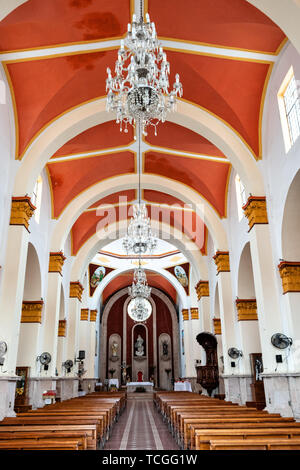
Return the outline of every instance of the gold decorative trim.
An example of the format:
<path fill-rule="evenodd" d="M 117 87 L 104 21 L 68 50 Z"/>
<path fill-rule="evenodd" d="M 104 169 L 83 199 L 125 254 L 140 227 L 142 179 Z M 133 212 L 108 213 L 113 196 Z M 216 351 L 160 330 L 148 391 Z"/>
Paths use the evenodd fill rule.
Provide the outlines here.
<path fill-rule="evenodd" d="M 223 272 L 230 272 L 230 267 L 229 254 L 228 250 L 227 252 L 223 251 L 217 251 L 214 257 L 213 258 L 217 267 L 217 269 L 218 273 Z"/>
<path fill-rule="evenodd" d="M 89 316 L 89 309 L 85 308 L 86 309 L 81 309 L 81 311 L 80 320 L 84 321 L 88 320 Z"/>
<path fill-rule="evenodd" d="M 214 332 L 215 335 L 220 335 L 222 334 L 221 329 L 221 319 L 219 318 L 213 318 Z"/>
<path fill-rule="evenodd" d="M 22 306 L 21 323 L 41 323 L 42 321 L 42 312 L 43 304 L 44 304 L 43 300 L 39 300 L 41 301 L 23 301 Z"/>
<path fill-rule="evenodd" d="M 283 294 L 290 292 L 300 292 L 300 262 L 296 262 L 282 261 L 278 266 L 279 271 L 282 282 Z"/>
<path fill-rule="evenodd" d="M 189 310 L 187 309 L 182 309 L 182 316 L 184 321 L 189 320 Z"/>
<path fill-rule="evenodd" d="M 199 319 L 199 309 L 197 308 L 190 308 L 191 316 L 192 321 L 194 319 Z"/>
<path fill-rule="evenodd" d="M 12 197 L 11 214 L 10 221 L 10 225 L 21 225 L 25 227 L 29 232 L 29 222 L 36 208 L 31 202 L 31 198 L 28 196 L 23 197 Z"/>
<path fill-rule="evenodd" d="M 70 290 L 69 297 L 72 298 L 77 298 L 80 302 L 82 299 L 82 294 L 84 289 L 80 282 L 78 281 L 70 282 L 70 283 Z"/>
<path fill-rule="evenodd" d="M 65 320 L 59 320 L 58 331 L 58 337 L 64 337 L 66 336 L 66 332 L 67 320 L 63 319 Z"/>
<path fill-rule="evenodd" d="M 238 321 L 249 321 L 258 320 L 257 311 L 257 304 L 255 299 L 236 299 L 236 304 L 238 315 Z"/>
<path fill-rule="evenodd" d="M 90 310 L 90 322 L 96 322 L 97 316 L 97 310 Z"/>
<path fill-rule="evenodd" d="M 62 274 L 62 270 L 64 262 L 66 258 L 63 254 L 62 252 L 50 252 L 49 257 L 49 272 L 57 272 L 61 274 Z"/>
<path fill-rule="evenodd" d="M 195 289 L 197 293 L 198 300 L 202 299 L 200 298 L 202 297 L 211 295 L 209 293 L 209 281 L 205 281 L 201 280 L 196 284 Z"/>
<path fill-rule="evenodd" d="M 242 208 L 248 220 L 249 228 L 249 232 L 255 224 L 268 224 L 268 220 L 266 204 L 266 197 L 262 197 L 250 196 L 246 204 Z"/>

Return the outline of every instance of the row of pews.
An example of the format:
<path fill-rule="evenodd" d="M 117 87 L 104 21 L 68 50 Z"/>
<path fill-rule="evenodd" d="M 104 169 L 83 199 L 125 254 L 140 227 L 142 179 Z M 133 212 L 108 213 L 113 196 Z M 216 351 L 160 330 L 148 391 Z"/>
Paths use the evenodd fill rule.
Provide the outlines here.
<path fill-rule="evenodd" d="M 154 404 L 168 426 L 170 431 L 182 449 L 199 450 L 300 450 L 300 424 L 292 418 L 283 417 L 278 414 L 243 406 L 227 401 L 187 392 L 172 392 L 156 391 L 153 398 Z"/>
<path fill-rule="evenodd" d="M 101 449 L 110 436 L 114 425 L 118 420 L 126 405 L 126 395 L 122 392 L 95 392 L 90 394 L 45 406 L 41 408 L 21 413 L 17 413 L 16 417 L 7 417 L 0 421 L 0 450 L 92 450 Z"/>

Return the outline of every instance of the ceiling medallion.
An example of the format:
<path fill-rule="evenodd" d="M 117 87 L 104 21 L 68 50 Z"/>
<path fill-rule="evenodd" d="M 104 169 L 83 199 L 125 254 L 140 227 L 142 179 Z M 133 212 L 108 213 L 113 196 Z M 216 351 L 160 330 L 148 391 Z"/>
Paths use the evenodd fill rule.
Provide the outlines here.
<path fill-rule="evenodd" d="M 169 81 L 170 65 L 164 52 L 158 41 L 154 22 L 150 22 L 149 13 L 145 15 L 146 23 L 143 18 L 143 9 L 141 0 L 140 5 L 140 18 L 133 14 L 132 23 L 128 25 L 128 30 L 125 39 L 121 41 L 121 46 L 118 52 L 118 59 L 115 64 L 115 76 L 113 77 L 110 68 L 107 68 L 106 92 L 108 92 L 107 99 L 107 110 L 117 113 L 117 121 L 120 125 L 121 132 L 124 124 L 124 132 L 128 132 L 128 124 L 135 126 L 139 122 L 145 135 L 147 134 L 146 129 L 148 125 L 154 126 L 156 136 L 156 127 L 159 122 L 164 122 L 168 112 L 175 110 L 177 96 L 182 96 L 182 85 L 178 74 L 176 74 L 173 89 L 169 92 Z"/>

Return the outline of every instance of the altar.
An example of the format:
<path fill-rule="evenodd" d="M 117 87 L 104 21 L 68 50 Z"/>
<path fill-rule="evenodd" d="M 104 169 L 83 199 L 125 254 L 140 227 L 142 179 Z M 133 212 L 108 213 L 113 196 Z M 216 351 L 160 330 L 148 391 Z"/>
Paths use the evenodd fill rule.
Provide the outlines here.
<path fill-rule="evenodd" d="M 147 392 L 152 392 L 153 390 L 153 383 L 151 382 L 128 382 L 126 385 L 127 389 L 127 393 L 130 393 L 135 392 L 137 387 L 143 387 L 146 391 Z"/>

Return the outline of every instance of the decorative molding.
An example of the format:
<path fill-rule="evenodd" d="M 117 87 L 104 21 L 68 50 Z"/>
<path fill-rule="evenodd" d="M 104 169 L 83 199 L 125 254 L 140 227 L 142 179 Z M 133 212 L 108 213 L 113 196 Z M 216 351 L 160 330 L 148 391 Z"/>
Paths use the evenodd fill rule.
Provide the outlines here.
<path fill-rule="evenodd" d="M 227 251 L 217 251 L 214 257 L 213 258 L 217 267 L 217 269 L 218 273 L 223 272 L 230 272 L 229 252 Z"/>
<path fill-rule="evenodd" d="M 87 308 L 83 309 L 81 309 L 81 311 L 80 320 L 84 320 L 85 321 L 89 319 L 89 309 Z"/>
<path fill-rule="evenodd" d="M 90 322 L 96 322 L 97 317 L 97 313 L 98 313 L 96 309 L 94 310 L 90 310 Z"/>
<path fill-rule="evenodd" d="M 28 196 L 23 197 L 12 197 L 11 213 L 10 220 L 10 225 L 20 225 L 25 227 L 29 232 L 29 222 L 36 208 L 31 202 L 31 198 Z"/>
<path fill-rule="evenodd" d="M 60 337 L 64 337 L 66 336 L 66 332 L 67 320 L 63 319 L 65 320 L 59 320 L 58 331 L 58 336 Z"/>
<path fill-rule="evenodd" d="M 220 335 L 222 334 L 221 329 L 221 319 L 219 318 L 213 318 L 214 332 L 215 335 Z"/>
<path fill-rule="evenodd" d="M 200 298 L 202 297 L 211 295 L 209 293 L 209 281 L 205 281 L 201 280 L 196 284 L 195 289 L 197 293 L 198 300 L 202 299 Z"/>
<path fill-rule="evenodd" d="M 22 306 L 21 323 L 41 323 L 42 321 L 42 312 L 43 304 L 44 304 L 43 300 L 39 300 L 41 301 L 23 301 Z"/>
<path fill-rule="evenodd" d="M 257 311 L 257 306 L 256 299 L 236 299 L 236 304 L 238 315 L 238 321 L 249 321 L 258 320 Z"/>
<path fill-rule="evenodd" d="M 192 321 L 194 319 L 199 319 L 199 309 L 197 308 L 190 308 L 191 316 Z"/>
<path fill-rule="evenodd" d="M 246 204 L 242 207 L 246 216 L 248 220 L 249 228 L 249 232 L 255 224 L 268 224 L 268 220 L 266 204 L 266 197 L 262 197 L 250 196 L 248 199 Z"/>
<path fill-rule="evenodd" d="M 70 290 L 69 297 L 72 298 L 77 298 L 81 303 L 82 298 L 82 294 L 84 289 L 82 285 L 79 281 L 76 281 L 72 282 L 71 280 L 70 285 Z"/>
<path fill-rule="evenodd" d="M 296 262 L 282 261 L 278 266 L 279 271 L 282 282 L 283 294 L 290 292 L 300 292 L 300 262 Z"/>
<path fill-rule="evenodd" d="M 187 309 L 182 309 L 182 316 L 184 321 L 189 320 L 189 310 Z"/>
<path fill-rule="evenodd" d="M 49 272 L 54 272 L 62 274 L 62 270 L 64 262 L 66 258 L 63 254 L 62 252 L 50 252 L 49 257 Z"/>

